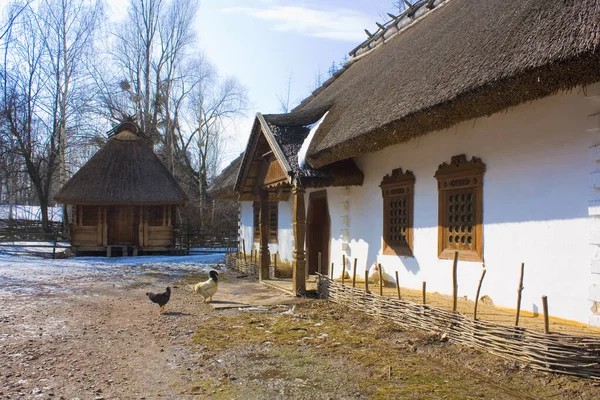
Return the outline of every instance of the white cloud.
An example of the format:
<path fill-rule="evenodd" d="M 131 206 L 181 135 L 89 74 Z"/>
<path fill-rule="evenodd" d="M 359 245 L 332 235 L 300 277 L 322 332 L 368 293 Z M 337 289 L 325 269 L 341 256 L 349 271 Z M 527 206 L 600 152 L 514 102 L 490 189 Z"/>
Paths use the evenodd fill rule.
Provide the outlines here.
<path fill-rule="evenodd" d="M 294 32 L 302 35 L 343 41 L 360 42 L 366 38 L 363 29 L 373 24 L 369 16 L 355 10 L 343 9 L 321 10 L 296 6 L 274 6 L 267 9 L 238 7 L 222 9 L 226 12 L 237 12 L 246 14 L 256 18 L 265 20 L 273 23 L 273 29 L 283 32 Z"/>

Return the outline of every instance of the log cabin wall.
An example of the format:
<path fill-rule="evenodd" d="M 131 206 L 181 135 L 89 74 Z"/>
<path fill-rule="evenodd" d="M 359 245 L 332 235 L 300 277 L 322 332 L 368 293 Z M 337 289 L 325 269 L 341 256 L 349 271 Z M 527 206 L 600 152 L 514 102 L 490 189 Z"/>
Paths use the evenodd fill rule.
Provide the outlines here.
<path fill-rule="evenodd" d="M 72 244 L 81 251 L 101 251 L 112 245 L 124 244 L 137 247 L 142 251 L 163 251 L 171 249 L 174 243 L 174 224 L 175 206 L 168 205 L 148 206 L 96 206 L 78 205 L 73 208 Z"/>

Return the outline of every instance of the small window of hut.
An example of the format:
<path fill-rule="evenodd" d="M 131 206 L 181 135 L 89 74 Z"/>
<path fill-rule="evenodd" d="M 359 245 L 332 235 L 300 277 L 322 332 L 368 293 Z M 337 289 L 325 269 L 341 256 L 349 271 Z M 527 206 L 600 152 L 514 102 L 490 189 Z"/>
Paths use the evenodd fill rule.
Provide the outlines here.
<path fill-rule="evenodd" d="M 92 206 L 89 205 L 85 206 L 81 206 L 81 226 L 94 226 L 98 225 L 99 219 L 99 206 Z"/>
<path fill-rule="evenodd" d="M 269 202 L 269 243 L 278 243 L 278 202 Z"/>
<path fill-rule="evenodd" d="M 153 206 L 148 208 L 148 225 L 151 226 L 163 226 L 163 219 L 164 207 L 162 206 Z"/>
<path fill-rule="evenodd" d="M 253 204 L 253 234 L 254 242 L 260 242 L 260 202 L 255 201 Z"/>
<path fill-rule="evenodd" d="M 413 215 L 414 189 L 415 177 L 411 171 L 403 172 L 401 168 L 393 170 L 391 174 L 385 176 L 380 185 L 382 190 L 383 204 L 383 231 L 382 252 L 387 255 L 412 256 L 413 236 Z"/>
<path fill-rule="evenodd" d="M 464 154 L 452 157 L 450 164 L 445 163 L 439 166 L 435 176 L 438 181 L 438 258 L 443 259 L 454 259 L 454 253 L 458 251 L 460 260 L 471 261 L 483 261 L 483 236 L 482 222 L 483 202 L 483 177 L 486 167 L 479 158 L 473 157 L 469 162 Z"/>

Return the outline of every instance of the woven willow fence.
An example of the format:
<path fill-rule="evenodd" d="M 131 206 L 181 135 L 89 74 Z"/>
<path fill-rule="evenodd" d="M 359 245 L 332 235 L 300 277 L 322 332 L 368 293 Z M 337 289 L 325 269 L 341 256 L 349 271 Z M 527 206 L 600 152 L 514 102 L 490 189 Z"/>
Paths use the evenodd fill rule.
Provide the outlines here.
<path fill-rule="evenodd" d="M 367 293 L 363 290 L 342 285 L 323 275 L 319 275 L 318 291 L 321 297 L 373 316 L 391 321 L 401 326 L 421 329 L 440 334 L 446 334 L 449 341 L 485 351 L 509 360 L 525 363 L 537 370 L 567 374 L 596 380 L 600 380 L 600 338 L 596 337 L 570 335 L 559 333 L 544 333 L 529 330 L 525 328 L 510 326 L 473 319 L 459 313 L 455 313 L 427 305 L 419 304 L 397 298 Z"/>
<path fill-rule="evenodd" d="M 238 271 L 248 275 L 250 277 L 254 278 L 258 278 L 259 274 L 259 266 L 257 263 L 246 261 L 241 258 L 237 258 L 235 254 L 229 252 L 226 256 L 225 264 L 231 268 Z"/>

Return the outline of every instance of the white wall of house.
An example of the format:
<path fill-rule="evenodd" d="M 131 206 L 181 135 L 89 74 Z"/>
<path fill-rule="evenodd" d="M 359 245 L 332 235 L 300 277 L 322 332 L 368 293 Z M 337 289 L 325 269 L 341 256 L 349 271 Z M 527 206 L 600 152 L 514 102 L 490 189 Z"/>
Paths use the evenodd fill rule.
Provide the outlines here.
<path fill-rule="evenodd" d="M 402 286 L 418 289 L 426 280 L 428 291 L 452 294 L 451 261 L 437 259 L 438 191 L 434 174 L 442 162 L 449 162 L 452 156 L 465 153 L 469 159 L 473 156 L 480 157 L 487 167 L 484 177 L 483 195 L 484 253 L 487 272 L 481 294 L 490 296 L 497 305 L 514 308 L 521 262 L 525 262 L 525 276 L 522 309 L 541 312 L 541 295 L 548 295 L 551 315 L 584 322 L 590 321 L 592 303 L 587 298 L 591 281 L 590 263 L 593 253 L 589 238 L 592 219 L 587 215 L 590 195 L 588 148 L 596 143 L 596 136 L 590 133 L 590 115 L 595 111 L 581 90 L 574 90 L 567 94 L 561 94 L 516 107 L 490 117 L 473 120 L 355 159 L 365 176 L 364 186 L 349 188 L 348 237 L 348 257 L 357 257 L 363 266 L 376 260 L 382 264 L 388 280 L 393 281 L 394 271 L 398 270 Z M 413 171 L 416 178 L 414 206 L 414 258 L 380 255 L 383 224 L 381 191 L 379 185 L 383 177 L 397 167 Z M 482 269 L 481 263 L 460 261 L 458 269 L 459 295 L 473 299 Z M 330 210 L 339 202 L 341 189 L 330 189 Z M 332 249 L 341 248 L 340 238 L 332 236 Z M 332 233 L 338 232 L 341 228 L 332 217 Z M 342 258 L 332 251 L 338 269 Z"/>
<path fill-rule="evenodd" d="M 326 188 L 331 224 L 330 261 L 335 264 L 334 277 L 341 276 L 342 254 L 348 259 L 346 270 L 351 271 L 350 260 L 358 258 L 358 277 L 375 261 L 382 263 L 388 281 L 394 281 L 394 272 L 398 270 L 402 286 L 419 289 L 425 280 L 429 292 L 452 293 L 451 260 L 439 260 L 437 256 L 438 225 L 438 194 L 435 173 L 439 165 L 459 154 L 479 157 L 486 165 L 483 188 L 483 251 L 487 272 L 481 294 L 490 296 L 496 305 L 515 308 L 520 265 L 525 262 L 525 274 L 522 309 L 541 313 L 541 295 L 547 295 L 551 315 L 600 326 L 600 316 L 591 311 L 594 298 L 600 306 L 600 259 L 600 247 L 591 245 L 596 231 L 600 245 L 600 219 L 588 216 L 588 202 L 596 200 L 600 217 L 600 190 L 594 190 L 590 173 L 600 170 L 600 164 L 590 155 L 592 146 L 600 145 L 600 117 L 592 117 L 600 112 L 600 101 L 590 101 L 586 90 L 575 90 L 522 105 L 486 118 L 480 118 L 360 157 L 355 160 L 365 175 L 363 187 Z M 379 185 L 383 177 L 397 167 L 410 170 L 415 174 L 413 258 L 381 255 L 383 204 Z M 279 203 L 279 243 L 276 249 L 284 260 L 292 261 L 293 241 L 292 216 L 293 199 Z M 473 300 L 482 269 L 482 263 L 460 261 L 458 268 L 458 294 Z M 242 205 L 242 230 L 247 243 L 252 243 L 252 202 Z M 308 213 L 310 193 L 318 189 L 308 189 L 305 198 Z"/>
<path fill-rule="evenodd" d="M 278 243 L 269 243 L 269 250 L 271 255 L 278 254 L 278 260 L 285 262 L 292 262 L 293 242 L 292 211 L 293 207 L 293 199 L 290 195 L 289 201 L 282 201 L 278 202 Z M 252 250 L 256 250 L 260 251 L 260 245 L 258 241 L 254 242 L 253 235 L 254 226 L 253 221 L 253 201 L 241 201 L 241 207 L 240 230 L 240 240 L 244 238 L 246 245 L 246 253 L 250 255 Z"/>

